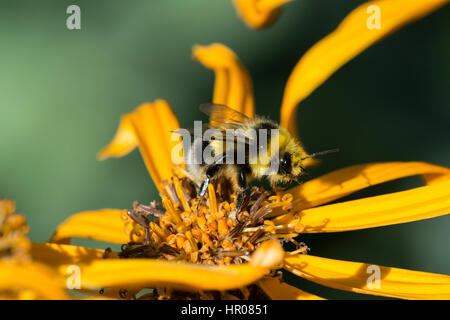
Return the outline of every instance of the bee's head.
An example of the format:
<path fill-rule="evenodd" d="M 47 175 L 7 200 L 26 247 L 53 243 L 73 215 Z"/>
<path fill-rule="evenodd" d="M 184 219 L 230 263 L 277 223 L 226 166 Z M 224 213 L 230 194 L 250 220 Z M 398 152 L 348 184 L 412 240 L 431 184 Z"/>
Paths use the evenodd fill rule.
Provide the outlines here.
<path fill-rule="evenodd" d="M 290 183 L 295 180 L 297 180 L 302 174 L 304 170 L 301 159 L 302 155 L 300 151 L 295 150 L 294 152 L 287 151 L 281 154 L 279 163 L 278 174 L 279 178 L 282 183 Z"/>
<path fill-rule="evenodd" d="M 300 151 L 295 150 L 294 152 L 288 151 L 284 151 L 280 156 L 278 163 L 278 169 L 276 173 L 269 176 L 272 185 L 274 186 L 278 184 L 289 184 L 295 181 L 299 181 L 299 178 L 303 175 L 304 171 L 302 164 L 301 155 Z"/>
<path fill-rule="evenodd" d="M 269 177 L 272 185 L 281 184 L 288 184 L 294 181 L 299 181 L 300 176 L 304 174 L 303 163 L 303 158 L 307 155 L 299 141 L 291 136 L 284 128 L 280 128 L 279 145 L 278 161 L 276 161 L 278 165 L 277 172 Z"/>

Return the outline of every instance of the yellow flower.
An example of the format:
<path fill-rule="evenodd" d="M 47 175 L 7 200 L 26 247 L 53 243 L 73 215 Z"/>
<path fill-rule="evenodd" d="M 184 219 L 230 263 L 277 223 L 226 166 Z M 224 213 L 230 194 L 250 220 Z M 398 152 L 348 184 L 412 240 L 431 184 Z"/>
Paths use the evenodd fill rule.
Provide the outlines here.
<path fill-rule="evenodd" d="M 78 213 L 59 226 L 49 244 L 32 244 L 30 253 L 33 261 L 42 262 L 65 276 L 69 265 L 77 264 L 81 269 L 81 289 L 94 295 L 100 288 L 104 297 L 134 298 L 142 288 L 155 288 L 154 292 L 140 298 L 244 298 L 266 295 L 273 299 L 322 299 L 285 283 L 274 277 L 274 271 L 282 268 L 305 279 L 334 288 L 366 294 L 412 299 L 450 299 L 450 276 L 379 266 L 379 286 L 367 282 L 369 264 L 328 259 L 305 254 L 308 248 L 294 239 L 299 234 L 356 230 L 425 219 L 448 214 L 450 209 L 450 169 L 421 162 L 396 162 L 365 164 L 342 169 L 312 180 L 284 192 L 275 190 L 270 194 L 261 189 L 254 189 L 243 212 L 233 217 L 235 194 L 226 183 L 208 187 L 208 202 L 200 206 L 199 215 L 194 212 L 198 199 L 183 174 L 185 167 L 172 163 L 171 151 L 178 141 L 171 141 L 171 132 L 180 126 L 167 101 L 159 100 L 140 106 L 134 111 L 122 117 L 117 133 L 110 144 L 99 153 L 99 158 L 122 157 L 138 147 L 149 171 L 161 194 L 162 204 L 152 203 L 146 205 L 135 203 L 132 210 L 108 209 Z M 373 43 L 404 24 L 429 13 L 447 2 L 435 0 L 411 1 L 371 1 L 354 10 L 337 29 L 314 46 L 301 58 L 288 80 L 281 109 L 281 124 L 296 135 L 295 113 L 298 104 L 341 66 Z M 204 47 L 194 47 L 194 57 L 216 73 L 213 102 L 225 104 L 249 116 L 255 115 L 251 77 L 233 52 L 220 43 Z M 421 175 L 427 185 L 415 189 L 334 204 L 327 203 L 367 187 L 411 175 Z M 120 253 L 68 245 L 73 237 L 94 239 L 123 245 Z M 366 7 L 370 4 L 380 5 L 384 21 L 381 30 L 366 29 Z M 277 238 L 294 243 L 297 249 L 290 252 L 281 249 Z"/>
<path fill-rule="evenodd" d="M 0 199 L 0 299 L 66 299 L 67 295 L 61 288 L 61 283 L 55 280 L 55 273 L 49 268 L 43 264 L 32 261 L 30 252 L 32 245 L 27 236 L 29 229 L 26 223 L 24 216 L 15 213 L 15 206 L 14 202 L 8 199 Z"/>

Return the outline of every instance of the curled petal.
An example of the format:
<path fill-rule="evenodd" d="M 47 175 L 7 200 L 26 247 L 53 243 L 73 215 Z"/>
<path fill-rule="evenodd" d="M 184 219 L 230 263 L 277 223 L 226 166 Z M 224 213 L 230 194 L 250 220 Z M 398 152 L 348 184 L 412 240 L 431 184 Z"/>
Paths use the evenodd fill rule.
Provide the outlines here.
<path fill-rule="evenodd" d="M 234 4 L 238 14 L 244 21 L 249 27 L 257 29 L 267 27 L 274 23 L 279 16 L 281 11 L 281 6 L 286 3 L 293 0 L 233 0 Z"/>
<path fill-rule="evenodd" d="M 108 146 L 103 149 L 96 155 L 99 160 L 104 160 L 110 157 L 122 157 L 126 155 L 135 149 L 138 145 L 132 120 L 131 114 L 126 114 L 121 117 L 119 127 L 113 139 Z"/>
<path fill-rule="evenodd" d="M 435 183 L 450 179 L 450 169 L 444 167 L 421 162 L 389 162 L 385 163 L 375 163 L 352 166 L 329 173 L 300 185 L 289 190 L 295 199 L 294 204 L 296 210 L 313 207 L 332 201 L 345 196 L 362 189 L 378 184 L 392 180 L 415 175 L 421 175 L 424 180 L 429 184 Z"/>
<path fill-rule="evenodd" d="M 439 183 L 410 190 L 371 197 L 303 210 L 300 214 L 300 218 L 297 218 L 292 215 L 287 215 L 279 218 L 276 222 L 277 224 L 290 225 L 294 226 L 296 221 L 299 219 L 304 228 L 303 232 L 309 233 L 346 231 L 362 229 L 409 222 L 431 218 L 443 215 L 450 213 L 450 180 Z"/>
<path fill-rule="evenodd" d="M 324 298 L 314 295 L 282 282 L 278 279 L 274 278 L 264 278 L 258 282 L 258 286 L 273 300 L 324 300 Z"/>
<path fill-rule="evenodd" d="M 133 225 L 124 213 L 124 210 L 112 209 L 104 209 L 102 210 L 81 212 L 70 217 L 58 227 L 50 242 L 65 244 L 70 243 L 71 238 L 85 238 L 114 243 L 123 244 L 130 241 L 131 233 L 133 229 Z"/>
<path fill-rule="evenodd" d="M 179 123 L 168 103 L 163 100 L 156 100 L 155 102 L 143 104 L 131 113 L 125 114 L 122 118 L 117 132 L 113 140 L 109 145 L 99 152 L 98 157 L 101 160 L 111 157 L 121 157 L 129 153 L 138 145 L 145 163 L 157 187 L 161 189 L 161 183 L 163 179 L 169 179 L 173 173 L 172 169 L 176 165 L 182 165 L 182 156 L 174 155 L 177 159 L 172 158 L 172 151 L 179 142 L 178 135 L 173 139 L 172 132 L 179 128 Z"/>
<path fill-rule="evenodd" d="M 250 263 L 255 266 L 265 267 L 266 268 L 270 268 L 281 263 L 284 256 L 284 252 L 279 242 L 275 240 L 271 240 L 263 243 L 261 245 L 258 249 L 253 255 Z"/>
<path fill-rule="evenodd" d="M 250 117 L 254 117 L 254 104 L 252 82 L 249 74 L 234 52 L 227 47 L 219 43 L 215 43 L 207 46 L 194 46 L 193 51 L 194 58 L 201 62 L 206 67 L 215 71 L 215 81 L 213 99 L 213 103 L 226 105 Z"/>
<path fill-rule="evenodd" d="M 343 261 L 299 254 L 301 255 L 289 256 L 285 258 L 285 269 L 299 276 L 314 282 L 337 289 L 351 291 L 359 293 L 409 299 L 450 299 L 450 277 L 446 275 L 437 274 L 373 265 L 364 263 Z"/>
<path fill-rule="evenodd" d="M 160 286 L 184 289 L 207 290 L 227 290 L 245 286 L 256 281 L 269 272 L 269 268 L 274 266 L 266 264 L 270 260 L 275 264 L 280 264 L 279 253 L 275 254 L 277 259 L 260 259 L 265 253 L 273 258 L 274 252 L 279 249 L 271 242 L 270 244 L 258 250 L 253 254 L 260 257 L 258 261 L 263 263 L 256 262 L 227 266 L 212 266 L 152 259 L 117 259 L 95 260 L 89 264 L 81 266 L 81 287 L 90 289 L 102 287 L 124 287 L 131 288 L 147 286 Z M 60 266 L 64 270 L 65 266 Z"/>
<path fill-rule="evenodd" d="M 288 80 L 285 88 L 281 111 L 281 125 L 293 134 L 297 135 L 296 120 L 297 105 L 308 96 L 339 68 L 371 45 L 407 23 L 419 19 L 446 4 L 449 0 L 379 0 L 377 1 L 370 1 L 354 9 L 333 32 L 321 40 L 305 53 L 293 70 Z M 372 17 L 376 12 L 380 12 L 380 28 L 369 28 Z"/>
<path fill-rule="evenodd" d="M 13 295 L 10 297 L 17 297 L 24 299 L 55 299 L 60 300 L 69 298 L 63 289 L 64 284 L 63 279 L 59 277 L 47 267 L 39 263 L 19 264 L 12 264 L 0 262 L 0 298 L 4 292 Z"/>

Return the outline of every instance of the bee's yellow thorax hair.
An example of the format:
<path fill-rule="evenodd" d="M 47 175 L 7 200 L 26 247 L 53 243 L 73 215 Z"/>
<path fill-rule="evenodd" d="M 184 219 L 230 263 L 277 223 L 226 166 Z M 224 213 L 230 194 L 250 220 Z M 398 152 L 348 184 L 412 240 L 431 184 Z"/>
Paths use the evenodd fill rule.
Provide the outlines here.
<path fill-rule="evenodd" d="M 253 178 L 261 178 L 268 175 L 272 184 L 274 184 L 285 181 L 288 177 L 281 175 L 272 173 L 269 176 L 268 174 L 271 164 L 275 161 L 274 157 L 281 157 L 284 153 L 289 152 L 292 158 L 292 174 L 295 176 L 301 173 L 302 160 L 307 154 L 298 140 L 292 137 L 287 130 L 270 121 L 276 130 L 269 129 L 267 145 L 263 139 L 259 139 L 259 144 L 253 154 L 248 154 L 248 162 Z M 255 138 L 254 131 L 262 121 L 267 122 L 269 121 L 263 118 L 255 118 L 253 121 L 241 126 L 239 135 L 251 138 Z M 226 152 L 228 147 L 225 141 L 221 140 L 210 140 L 209 143 L 217 156 Z M 244 151 L 249 153 L 249 148 Z"/>
<path fill-rule="evenodd" d="M 255 177 L 259 178 L 267 175 L 267 171 L 271 166 L 273 160 L 274 162 L 274 157 L 278 157 L 282 154 L 287 151 L 293 151 L 296 149 L 296 145 L 295 141 L 291 136 L 284 128 L 278 127 L 276 131 L 272 131 L 270 137 L 269 141 L 267 141 L 267 147 L 261 148 L 259 149 L 256 161 L 251 162 L 250 166 Z"/>

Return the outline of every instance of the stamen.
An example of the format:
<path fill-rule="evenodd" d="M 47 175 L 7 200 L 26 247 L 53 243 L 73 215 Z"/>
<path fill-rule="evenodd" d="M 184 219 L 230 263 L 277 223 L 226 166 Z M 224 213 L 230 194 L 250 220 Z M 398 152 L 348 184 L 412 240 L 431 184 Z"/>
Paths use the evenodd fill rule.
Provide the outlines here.
<path fill-rule="evenodd" d="M 174 208 L 172 204 L 169 199 L 163 196 L 162 197 L 163 206 L 166 208 L 166 212 L 169 216 L 172 221 L 177 225 L 181 223 L 182 221 L 179 215 L 176 213 Z"/>
<path fill-rule="evenodd" d="M 272 209 L 268 206 L 270 205 L 267 205 L 263 207 L 259 209 L 258 209 L 252 217 L 250 217 L 250 221 L 249 226 L 252 226 L 256 224 L 262 220 L 265 216 L 272 212 Z"/>
<path fill-rule="evenodd" d="M 247 221 L 241 221 L 243 222 L 239 222 L 237 226 L 232 229 L 228 234 L 227 237 L 230 238 L 234 238 L 238 236 L 243 231 Z"/>
<path fill-rule="evenodd" d="M 185 211 L 191 211 L 191 209 L 188 203 L 183 190 L 181 182 L 178 178 L 174 177 L 173 180 L 173 184 L 175 188 L 175 192 L 181 202 L 182 205 Z"/>
<path fill-rule="evenodd" d="M 152 206 L 148 206 L 138 203 L 140 202 L 135 201 L 133 204 L 133 207 L 135 211 L 148 215 L 150 215 L 156 217 L 160 217 L 164 216 L 164 212 L 160 211 L 161 210 L 156 209 L 156 203 L 154 202 Z"/>
<path fill-rule="evenodd" d="M 160 227 L 156 223 L 152 222 L 150 222 L 150 227 L 154 233 L 158 235 L 162 240 L 165 240 L 167 235 L 166 235 Z"/>
<path fill-rule="evenodd" d="M 286 253 L 290 255 L 295 255 L 300 253 L 305 254 L 309 249 L 309 248 L 305 246 L 306 247 L 303 247 L 291 252 Z"/>
<path fill-rule="evenodd" d="M 250 252 L 248 251 L 222 251 L 218 253 L 217 256 L 222 258 L 225 257 L 238 257 L 249 256 L 250 254 Z"/>
<path fill-rule="evenodd" d="M 293 255 L 301 253 L 301 254 L 305 254 L 311 249 L 303 242 L 297 242 L 297 241 L 293 239 L 289 239 L 289 242 L 293 243 L 296 246 L 297 250 L 290 252 L 287 254 Z"/>
<path fill-rule="evenodd" d="M 133 210 L 127 210 L 127 213 L 130 218 L 137 223 L 146 229 L 149 228 L 149 220 L 145 217 L 141 215 L 137 212 Z"/>
<path fill-rule="evenodd" d="M 192 235 L 191 231 L 186 231 L 185 236 L 186 234 L 186 237 L 190 243 L 193 251 L 198 251 L 197 243 L 196 242 Z"/>
<path fill-rule="evenodd" d="M 163 180 L 162 184 L 164 189 L 169 197 L 172 203 L 178 203 L 176 199 L 175 201 L 175 197 L 167 181 L 168 180 Z"/>
<path fill-rule="evenodd" d="M 252 217 L 254 214 L 259 208 L 261 204 L 261 203 L 264 199 L 265 198 L 265 194 L 263 193 L 261 193 L 254 204 L 251 207 L 249 212 Z"/>
<path fill-rule="evenodd" d="M 260 226 L 256 232 L 248 239 L 246 243 L 250 243 L 253 244 L 262 234 L 263 236 L 264 230 L 264 226 Z"/>
<path fill-rule="evenodd" d="M 242 202 L 238 211 L 236 211 L 236 217 L 237 217 L 239 213 L 243 211 L 248 205 L 250 201 L 250 199 L 252 195 L 253 194 L 248 194 L 250 195 L 246 195 L 243 199 Z"/>
<path fill-rule="evenodd" d="M 169 184 L 170 192 L 171 190 L 171 195 L 173 198 L 173 199 L 178 206 L 181 202 L 176 191 L 175 186 L 173 181 L 173 177 L 172 179 L 172 183 Z"/>
<path fill-rule="evenodd" d="M 149 227 L 145 228 L 145 236 L 144 245 L 149 245 L 150 241 L 150 237 L 149 228 L 147 228 Z"/>
<path fill-rule="evenodd" d="M 214 190 L 214 186 L 210 183 L 208 186 L 209 202 L 210 211 L 212 215 L 216 215 L 217 213 L 217 203 L 216 194 Z"/>
<path fill-rule="evenodd" d="M 246 233 L 255 232 L 259 230 L 259 227 L 250 227 L 248 228 L 244 228 L 242 232 Z"/>

